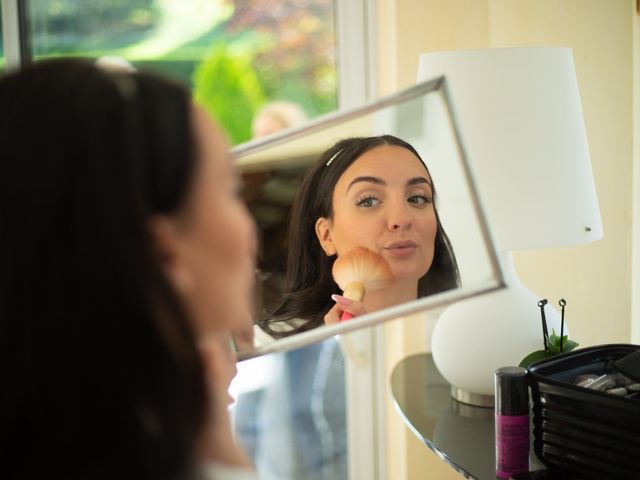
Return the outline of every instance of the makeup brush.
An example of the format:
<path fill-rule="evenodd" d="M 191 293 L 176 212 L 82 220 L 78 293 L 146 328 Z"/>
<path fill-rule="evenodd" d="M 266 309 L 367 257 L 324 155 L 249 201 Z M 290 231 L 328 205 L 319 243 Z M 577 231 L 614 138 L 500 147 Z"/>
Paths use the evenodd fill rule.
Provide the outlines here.
<path fill-rule="evenodd" d="M 383 288 L 393 281 L 393 275 L 387 262 L 378 254 L 364 247 L 356 247 L 345 254 L 338 257 L 335 261 L 332 270 L 333 277 L 336 282 L 343 291 L 343 296 L 352 300 L 362 301 L 367 291 L 375 290 Z M 341 321 L 349 319 L 354 316 L 349 313 L 344 311 L 341 317 Z"/>

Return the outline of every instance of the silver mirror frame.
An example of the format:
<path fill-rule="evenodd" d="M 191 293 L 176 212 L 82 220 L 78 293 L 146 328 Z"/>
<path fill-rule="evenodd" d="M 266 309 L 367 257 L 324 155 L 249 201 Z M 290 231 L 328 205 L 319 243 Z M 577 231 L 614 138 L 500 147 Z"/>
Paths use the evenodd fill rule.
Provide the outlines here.
<path fill-rule="evenodd" d="M 420 312 L 443 308 L 458 301 L 493 292 L 506 287 L 504 276 L 489 224 L 484 212 L 473 173 L 457 124 L 455 110 L 452 104 L 446 77 L 442 76 L 423 82 L 400 92 L 349 110 L 340 111 L 322 116 L 302 126 L 280 132 L 264 138 L 251 141 L 234 147 L 230 152 L 237 163 L 248 156 L 296 139 L 300 139 L 311 134 L 372 112 L 413 99 L 431 92 L 438 92 L 443 96 L 451 128 L 462 164 L 466 182 L 469 188 L 473 204 L 473 210 L 478 220 L 481 236 L 487 251 L 487 258 L 491 272 L 492 279 L 484 285 L 473 287 L 462 287 L 391 307 L 364 315 L 339 324 L 321 327 L 278 339 L 273 342 L 251 350 L 239 352 L 238 357 L 241 361 L 270 353 L 291 350 L 341 334 L 352 332 L 359 329 L 378 325 L 384 322 Z"/>

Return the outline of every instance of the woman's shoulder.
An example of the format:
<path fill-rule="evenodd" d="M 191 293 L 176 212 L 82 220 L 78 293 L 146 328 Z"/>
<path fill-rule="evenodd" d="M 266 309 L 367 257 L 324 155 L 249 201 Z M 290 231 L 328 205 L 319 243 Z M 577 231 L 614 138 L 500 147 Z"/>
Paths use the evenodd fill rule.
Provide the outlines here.
<path fill-rule="evenodd" d="M 249 468 L 228 465 L 217 462 L 208 462 L 201 465 L 197 472 L 194 480 L 258 480 L 258 476 L 254 470 Z"/>

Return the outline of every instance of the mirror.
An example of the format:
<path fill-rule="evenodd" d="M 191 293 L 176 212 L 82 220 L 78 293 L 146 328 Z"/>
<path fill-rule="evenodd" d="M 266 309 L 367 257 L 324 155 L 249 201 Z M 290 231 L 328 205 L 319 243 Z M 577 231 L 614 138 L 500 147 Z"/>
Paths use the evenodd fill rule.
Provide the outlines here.
<path fill-rule="evenodd" d="M 436 203 L 441 222 L 449 237 L 456 257 L 461 279 L 461 287 L 370 313 L 333 325 L 327 325 L 276 340 L 263 342 L 238 353 L 241 360 L 267 353 L 298 348 L 330 337 L 420 311 L 439 308 L 459 300 L 504 287 L 501 273 L 489 231 L 474 184 L 471 169 L 466 159 L 447 92 L 446 79 L 441 77 L 420 84 L 401 92 L 352 110 L 338 112 L 320 118 L 299 128 L 285 131 L 235 147 L 232 152 L 245 184 L 243 196 L 258 225 L 260 244 L 258 266 L 259 272 L 256 290 L 256 315 L 267 316 L 269 307 L 283 293 L 287 252 L 286 240 L 289 210 L 305 173 L 317 162 L 322 153 L 341 139 L 358 136 L 363 137 L 388 134 L 401 138 L 414 146 L 429 169 L 437 192 Z"/>

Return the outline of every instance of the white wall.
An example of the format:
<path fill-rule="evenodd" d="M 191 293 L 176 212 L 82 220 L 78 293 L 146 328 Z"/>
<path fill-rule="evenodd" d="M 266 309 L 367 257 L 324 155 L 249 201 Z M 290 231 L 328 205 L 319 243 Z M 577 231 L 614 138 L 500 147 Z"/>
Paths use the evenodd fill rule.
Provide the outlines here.
<path fill-rule="evenodd" d="M 636 344 L 640 344 L 640 84 L 640 0 L 637 0 L 637 10 L 633 27 L 634 63 L 633 80 L 634 84 L 633 91 L 634 100 L 633 115 L 633 161 L 634 169 L 633 176 L 634 180 L 633 187 L 633 222 L 632 245 L 632 286 L 631 290 L 632 298 L 632 334 L 631 341 Z"/>

